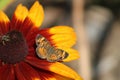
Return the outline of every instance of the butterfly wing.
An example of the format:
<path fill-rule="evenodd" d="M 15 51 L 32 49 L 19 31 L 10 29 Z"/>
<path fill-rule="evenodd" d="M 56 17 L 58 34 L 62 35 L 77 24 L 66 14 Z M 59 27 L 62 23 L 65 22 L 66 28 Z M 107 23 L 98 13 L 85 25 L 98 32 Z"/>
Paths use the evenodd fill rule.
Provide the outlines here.
<path fill-rule="evenodd" d="M 57 49 L 53 47 L 49 52 L 48 57 L 47 55 L 47 60 L 50 62 L 62 61 L 64 59 L 68 57 L 68 53 L 63 50 L 59 49 Z"/>
<path fill-rule="evenodd" d="M 47 55 L 47 50 L 44 48 L 40 46 L 39 45 L 36 49 L 36 52 L 38 56 L 39 57 L 43 59 L 46 59 Z"/>
<path fill-rule="evenodd" d="M 46 59 L 48 52 L 49 47 L 51 47 L 51 46 L 47 39 L 45 39 L 42 35 L 38 34 L 36 37 L 36 46 L 37 44 L 36 52 L 38 56 L 39 57 L 43 59 Z"/>
<path fill-rule="evenodd" d="M 62 61 L 63 59 L 67 58 L 69 54 L 63 50 L 61 49 L 56 49 L 55 51 L 55 55 L 56 53 L 58 57 L 58 61 Z"/>
<path fill-rule="evenodd" d="M 42 46 L 44 44 L 42 43 L 46 41 L 46 40 L 42 35 L 38 34 L 36 37 L 35 41 L 37 46 Z"/>
<path fill-rule="evenodd" d="M 57 54 L 56 56 L 54 47 L 50 47 L 48 51 L 47 57 L 47 61 L 52 62 L 56 62 L 57 60 Z"/>

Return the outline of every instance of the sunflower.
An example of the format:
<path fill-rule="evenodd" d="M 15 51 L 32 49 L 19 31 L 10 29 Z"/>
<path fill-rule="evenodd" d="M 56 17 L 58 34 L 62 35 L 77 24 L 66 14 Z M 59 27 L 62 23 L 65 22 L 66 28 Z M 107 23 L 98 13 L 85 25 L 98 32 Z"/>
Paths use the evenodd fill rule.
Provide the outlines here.
<path fill-rule="evenodd" d="M 65 61 L 70 61 L 78 58 L 79 56 L 77 51 L 72 48 L 71 47 L 75 44 L 76 38 L 75 33 L 72 28 L 71 28 L 67 26 L 56 26 L 51 28 L 43 29 L 39 29 L 39 27 L 42 23 L 44 18 L 44 13 L 43 8 L 38 1 L 35 1 L 35 2 L 29 10 L 24 6 L 21 4 L 18 5 L 13 15 L 11 20 L 7 17 L 3 11 L 0 11 L 0 80 L 82 80 L 80 76 L 74 71 L 72 69 L 61 63 L 61 61 L 54 62 L 50 62 L 45 59 L 42 59 L 36 55 L 36 48 L 35 39 L 37 34 L 39 34 L 45 37 L 50 43 L 53 47 L 66 51 L 69 55 L 66 59 L 63 59 L 63 63 Z"/>

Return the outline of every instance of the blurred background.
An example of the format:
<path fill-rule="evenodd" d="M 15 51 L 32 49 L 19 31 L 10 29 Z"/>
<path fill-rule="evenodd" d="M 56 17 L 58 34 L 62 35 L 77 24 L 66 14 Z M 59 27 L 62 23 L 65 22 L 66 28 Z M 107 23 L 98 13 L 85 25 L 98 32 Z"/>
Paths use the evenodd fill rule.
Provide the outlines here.
<path fill-rule="evenodd" d="M 77 35 L 77 44 L 73 47 L 76 48 L 80 53 L 80 59 L 76 60 L 66 63 L 64 63 L 72 68 L 82 76 L 84 80 L 120 80 L 120 0 L 39 0 L 42 5 L 44 6 L 45 14 L 45 18 L 41 28 L 52 27 L 52 26 L 61 25 L 65 25 L 73 27 Z M 28 7 L 29 9 L 35 0 L 0 0 L 0 9 L 5 11 L 6 14 L 11 18 L 14 11 L 16 7 L 19 3 L 21 3 Z"/>

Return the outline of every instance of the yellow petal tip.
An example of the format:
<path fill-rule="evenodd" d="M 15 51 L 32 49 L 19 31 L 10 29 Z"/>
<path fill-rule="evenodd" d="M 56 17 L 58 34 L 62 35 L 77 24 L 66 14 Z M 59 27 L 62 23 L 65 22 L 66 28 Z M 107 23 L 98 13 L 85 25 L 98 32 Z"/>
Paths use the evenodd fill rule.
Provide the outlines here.
<path fill-rule="evenodd" d="M 49 66 L 49 70 L 55 73 L 63 76 L 66 77 L 70 78 L 74 80 L 82 80 L 82 79 L 75 71 L 63 64 L 58 62 L 55 63 Z"/>
<path fill-rule="evenodd" d="M 35 1 L 35 2 L 32 7 L 31 7 L 29 12 L 28 17 L 33 23 L 34 25 L 38 27 L 39 26 L 42 24 L 44 17 L 44 11 L 42 5 L 40 5 L 38 1 Z"/>
<path fill-rule="evenodd" d="M 4 12 L 0 10 L 0 22 L 9 22 L 9 19 L 8 18 Z"/>
<path fill-rule="evenodd" d="M 59 47 L 64 47 L 62 46 L 67 47 L 72 47 L 76 42 L 76 35 L 73 29 L 74 28 L 72 28 L 68 26 L 56 26 L 51 28 L 50 28 L 48 32 L 50 33 L 48 34 L 52 34 L 51 38 L 50 38 L 52 43 L 56 46 Z"/>
<path fill-rule="evenodd" d="M 74 49 L 70 48 L 61 48 L 64 50 L 67 52 L 68 52 L 69 56 L 65 59 L 62 61 L 67 62 L 81 58 L 80 57 L 80 55 L 78 51 Z"/>
<path fill-rule="evenodd" d="M 28 9 L 24 6 L 21 4 L 19 4 L 16 9 L 15 11 L 15 15 L 18 20 L 23 21 L 24 21 L 24 20 L 26 17 L 28 13 Z"/>

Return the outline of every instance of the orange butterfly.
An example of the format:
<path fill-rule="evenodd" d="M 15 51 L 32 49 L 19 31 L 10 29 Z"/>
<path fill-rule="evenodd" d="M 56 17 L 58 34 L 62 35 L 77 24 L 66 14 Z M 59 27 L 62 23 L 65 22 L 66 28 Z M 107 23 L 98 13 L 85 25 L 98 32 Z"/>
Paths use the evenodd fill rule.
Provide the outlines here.
<path fill-rule="evenodd" d="M 51 45 L 49 41 L 44 37 L 42 35 L 38 34 L 36 37 L 36 46 L 37 44 L 36 52 L 39 58 L 44 59 L 45 59 L 50 62 L 62 61 L 64 59 L 68 57 L 68 53 L 61 49 L 58 49 L 52 46 Z"/>

